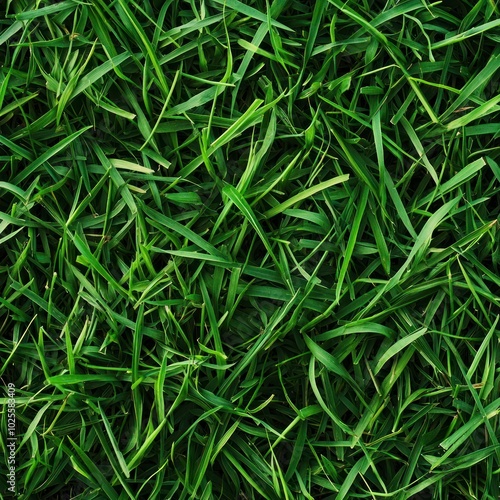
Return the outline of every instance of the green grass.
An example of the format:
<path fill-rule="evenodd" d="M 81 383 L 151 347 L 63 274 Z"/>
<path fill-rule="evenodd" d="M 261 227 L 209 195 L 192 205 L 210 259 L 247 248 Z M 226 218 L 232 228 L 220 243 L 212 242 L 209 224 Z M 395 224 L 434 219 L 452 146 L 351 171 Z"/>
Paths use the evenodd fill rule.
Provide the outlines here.
<path fill-rule="evenodd" d="M 18 498 L 87 499 L 463 499 L 494 500 L 500 497 L 500 236 L 498 218 L 500 203 L 500 5 L 494 0 L 428 2 L 424 0 L 333 0 L 79 1 L 16 0 L 1 3 L 0 33 L 0 373 L 3 387 L 15 383 L 17 428 L 16 475 Z M 1 493 L 6 499 L 7 389 L 1 393 Z"/>

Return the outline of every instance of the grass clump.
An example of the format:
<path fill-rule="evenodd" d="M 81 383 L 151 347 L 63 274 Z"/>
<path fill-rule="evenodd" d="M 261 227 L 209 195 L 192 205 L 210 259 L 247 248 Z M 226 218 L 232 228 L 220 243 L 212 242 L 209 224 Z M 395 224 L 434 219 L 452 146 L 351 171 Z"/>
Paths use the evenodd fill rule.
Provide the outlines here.
<path fill-rule="evenodd" d="M 0 218 L 0 344 L 2 381 L 16 384 L 16 486 L 19 498 L 192 498 L 209 499 L 434 498 L 498 499 L 499 495 L 499 250 L 500 12 L 496 1 L 294 1 L 76 1 L 46 2 L 22 0 L 3 4 L 0 25 Z M 5 436 L 7 399 L 2 393 L 1 428 Z"/>

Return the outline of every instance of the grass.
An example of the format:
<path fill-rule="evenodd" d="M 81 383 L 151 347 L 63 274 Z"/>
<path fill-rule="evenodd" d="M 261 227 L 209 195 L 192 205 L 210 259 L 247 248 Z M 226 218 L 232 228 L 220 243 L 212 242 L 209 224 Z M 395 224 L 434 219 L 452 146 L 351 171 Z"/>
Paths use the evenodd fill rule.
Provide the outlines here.
<path fill-rule="evenodd" d="M 0 26 L 0 302 L 1 384 L 15 383 L 17 428 L 16 483 L 18 498 L 89 499 L 326 499 L 363 498 L 495 500 L 500 496 L 499 232 L 500 180 L 500 7 L 495 0 L 429 2 L 425 0 L 207 1 L 64 0 L 59 2 L 23 0 L 3 2 Z M 1 448 L 7 458 L 7 391 L 0 396 Z M 1 495 L 9 497 L 4 472 Z"/>

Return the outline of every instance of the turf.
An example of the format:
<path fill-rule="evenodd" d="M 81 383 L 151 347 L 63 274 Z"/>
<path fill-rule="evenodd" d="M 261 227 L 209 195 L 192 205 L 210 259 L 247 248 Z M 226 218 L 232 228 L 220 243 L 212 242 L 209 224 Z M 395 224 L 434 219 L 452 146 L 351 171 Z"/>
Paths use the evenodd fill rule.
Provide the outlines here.
<path fill-rule="evenodd" d="M 499 232 L 500 180 L 500 5 L 494 0 L 430 2 L 426 0 L 325 0 L 83 1 L 6 0 L 0 9 L 0 373 L 3 387 L 15 383 L 17 429 L 16 486 L 19 499 L 345 499 L 498 499 L 500 494 Z M 1 392 L 1 448 L 6 458 L 7 390 Z M 6 473 L 2 472 L 2 493 L 7 499 Z"/>

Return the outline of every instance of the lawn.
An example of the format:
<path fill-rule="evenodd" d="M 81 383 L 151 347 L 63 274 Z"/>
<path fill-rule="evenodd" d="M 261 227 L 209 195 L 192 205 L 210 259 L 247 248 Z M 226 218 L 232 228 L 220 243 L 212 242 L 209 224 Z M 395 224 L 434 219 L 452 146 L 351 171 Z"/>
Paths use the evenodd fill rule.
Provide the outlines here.
<path fill-rule="evenodd" d="M 0 9 L 0 413 L 1 458 L 0 497 L 27 499 L 267 499 L 462 499 L 497 500 L 500 496 L 500 225 L 500 4 L 495 0 L 318 0 L 314 2 L 295 0 L 3 0 Z"/>

